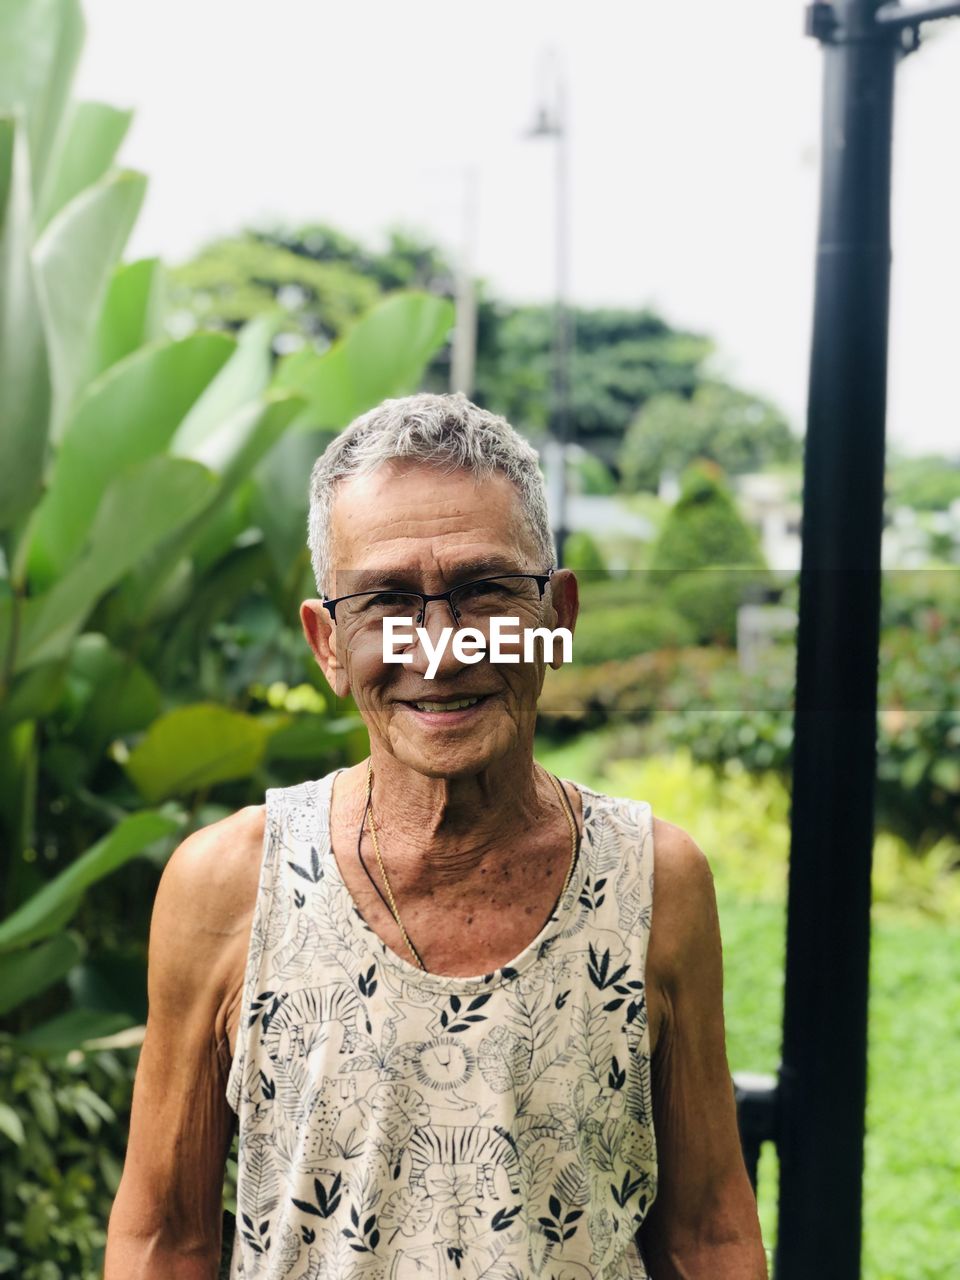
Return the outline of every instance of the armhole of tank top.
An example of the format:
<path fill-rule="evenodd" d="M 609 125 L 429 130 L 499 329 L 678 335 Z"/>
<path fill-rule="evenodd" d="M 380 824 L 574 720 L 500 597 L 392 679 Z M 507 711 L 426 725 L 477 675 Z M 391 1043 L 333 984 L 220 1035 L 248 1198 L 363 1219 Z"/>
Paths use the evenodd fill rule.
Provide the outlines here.
<path fill-rule="evenodd" d="M 652 805 L 644 800 L 641 804 L 641 819 L 643 831 L 641 839 L 641 872 L 646 891 L 646 898 L 649 905 L 650 919 L 644 942 L 644 982 L 646 978 L 646 961 L 652 924 L 654 893 L 655 854 L 654 845 L 654 829 Z"/>
<path fill-rule="evenodd" d="M 233 1112 L 239 1116 L 241 1085 L 247 1054 L 248 1006 L 257 989 L 265 948 L 261 947 L 254 964 L 253 959 L 258 931 L 262 936 L 267 931 L 274 898 L 273 865 L 273 853 L 274 843 L 271 839 L 271 813 L 274 802 L 272 789 L 266 792 L 266 809 L 257 896 L 251 921 L 251 928 L 244 971 L 241 1004 L 235 1048 L 226 1084 L 226 1098 Z"/>
<path fill-rule="evenodd" d="M 652 805 L 647 801 L 631 801 L 638 816 L 640 829 L 640 844 L 637 852 L 638 862 L 637 870 L 643 889 L 643 902 L 648 911 L 648 923 L 643 932 L 641 946 L 641 955 L 643 967 L 643 982 L 647 982 L 647 961 L 653 913 L 654 870 L 655 862 Z M 650 1033 L 648 1024 L 642 1036 L 648 1054 L 650 1054 Z"/>

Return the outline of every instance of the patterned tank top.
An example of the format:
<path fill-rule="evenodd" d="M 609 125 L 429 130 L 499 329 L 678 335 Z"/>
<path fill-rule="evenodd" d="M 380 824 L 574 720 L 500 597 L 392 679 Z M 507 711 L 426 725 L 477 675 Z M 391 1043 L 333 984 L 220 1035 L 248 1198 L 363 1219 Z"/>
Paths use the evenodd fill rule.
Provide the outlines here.
<path fill-rule="evenodd" d="M 238 1118 L 237 1228 L 229 1276 L 263 1280 L 648 1280 L 636 1235 L 657 1191 L 645 975 L 653 889 L 653 817 L 648 803 L 607 796 L 582 785 L 583 835 L 572 881 L 539 935 L 508 966 L 478 977 L 448 977 L 422 972 L 386 946 L 360 916 L 331 852 L 328 807 L 336 771 L 318 781 L 268 791 L 263 859 L 247 959 L 239 1032 L 226 1095 Z"/>

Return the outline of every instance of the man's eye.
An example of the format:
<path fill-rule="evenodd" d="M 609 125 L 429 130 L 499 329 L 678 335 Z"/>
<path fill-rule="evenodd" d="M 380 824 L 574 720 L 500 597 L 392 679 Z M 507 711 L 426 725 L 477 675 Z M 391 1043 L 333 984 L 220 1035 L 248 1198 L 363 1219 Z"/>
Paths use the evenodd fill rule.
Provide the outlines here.
<path fill-rule="evenodd" d="M 496 595 L 503 590 L 498 584 L 491 582 L 479 582 L 462 587 L 457 597 L 464 600 L 478 599 Z"/>
<path fill-rule="evenodd" d="M 377 594 L 369 599 L 368 604 L 373 607 L 395 607 L 410 603 L 412 598 L 407 595 L 400 593 L 383 592 Z"/>

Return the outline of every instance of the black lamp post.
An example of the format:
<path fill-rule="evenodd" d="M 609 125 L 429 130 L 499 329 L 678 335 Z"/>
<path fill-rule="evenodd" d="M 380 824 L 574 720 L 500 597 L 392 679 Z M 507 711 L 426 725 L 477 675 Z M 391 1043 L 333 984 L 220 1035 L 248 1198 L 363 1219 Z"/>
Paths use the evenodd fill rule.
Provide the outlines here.
<path fill-rule="evenodd" d="M 569 371 L 572 336 L 571 316 L 567 300 L 568 291 L 569 235 L 568 199 L 567 109 L 565 87 L 560 71 L 556 68 L 553 99 L 541 102 L 532 128 L 524 135 L 528 138 L 551 138 L 555 143 L 555 316 L 551 376 L 551 392 L 548 422 L 554 475 L 556 479 L 551 491 L 555 513 L 555 536 L 558 566 L 563 564 L 567 529 L 566 447 L 569 441 Z"/>
<path fill-rule="evenodd" d="M 960 0 L 910 8 L 877 0 L 816 1 L 806 9 L 807 33 L 820 41 L 824 54 L 820 212 L 805 454 L 782 1062 L 774 1089 L 744 1079 L 738 1096 L 744 1140 L 772 1139 L 778 1147 L 780 1176 L 775 1280 L 856 1280 L 860 1273 L 872 857 L 889 297 L 891 147 L 896 59 L 917 47 L 923 22 L 960 13 Z"/>

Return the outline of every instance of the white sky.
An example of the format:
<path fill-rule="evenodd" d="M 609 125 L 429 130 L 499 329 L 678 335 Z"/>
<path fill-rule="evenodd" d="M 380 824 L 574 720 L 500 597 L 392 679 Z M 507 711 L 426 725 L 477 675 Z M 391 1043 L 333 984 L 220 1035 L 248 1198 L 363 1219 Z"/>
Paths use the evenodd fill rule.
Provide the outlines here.
<path fill-rule="evenodd" d="M 570 290 L 577 303 L 658 307 L 672 323 L 715 336 L 719 371 L 774 398 L 803 430 L 816 222 L 821 56 L 816 43 L 802 36 L 803 0 L 580 0 L 486 0 L 480 5 L 434 0 L 86 0 L 88 39 L 76 86 L 79 95 L 137 109 L 121 158 L 150 175 L 150 193 L 128 251 L 182 261 L 206 240 L 261 218 L 328 221 L 364 239 L 398 222 L 428 232 L 454 253 L 465 243 L 467 171 L 476 171 L 475 270 L 511 301 L 547 300 L 554 287 L 553 144 L 524 139 L 546 79 L 545 49 L 555 48 L 568 86 L 571 178 Z M 936 450 L 960 456 L 960 171 L 955 132 L 960 110 L 960 24 L 939 23 L 935 37 L 899 68 L 895 158 L 894 251 L 888 439 L 905 452 Z"/>

